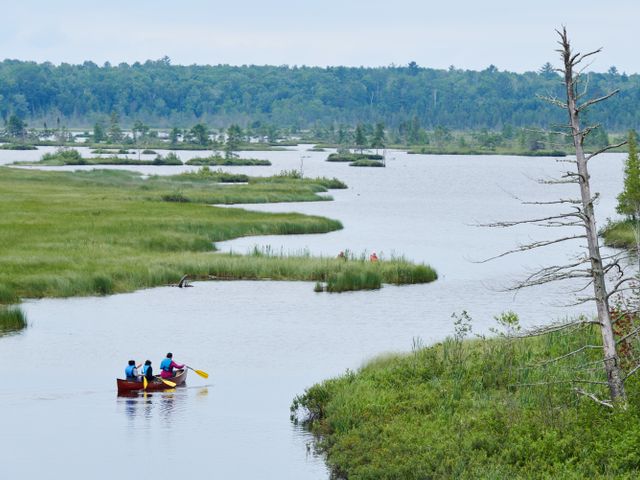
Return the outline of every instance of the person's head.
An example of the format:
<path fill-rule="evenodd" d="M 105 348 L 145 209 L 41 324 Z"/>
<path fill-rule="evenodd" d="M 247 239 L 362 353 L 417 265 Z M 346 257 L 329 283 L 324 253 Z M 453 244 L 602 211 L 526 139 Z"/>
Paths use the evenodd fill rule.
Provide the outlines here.
<path fill-rule="evenodd" d="M 128 365 L 133 366 L 135 366 L 135 360 L 129 360 L 128 363 Z"/>
<path fill-rule="evenodd" d="M 173 356 L 171 352 L 167 353 L 166 357 L 168 358 L 172 358 L 172 356 Z"/>
<path fill-rule="evenodd" d="M 145 363 L 145 365 L 149 366 L 149 364 L 150 366 L 152 362 L 150 360 L 146 360 Z"/>

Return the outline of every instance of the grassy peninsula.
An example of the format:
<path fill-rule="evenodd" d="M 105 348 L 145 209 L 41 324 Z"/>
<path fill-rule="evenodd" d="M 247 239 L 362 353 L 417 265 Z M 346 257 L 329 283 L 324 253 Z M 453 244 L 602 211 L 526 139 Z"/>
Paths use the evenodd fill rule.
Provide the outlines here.
<path fill-rule="evenodd" d="M 335 477 L 364 480 L 448 478 L 465 479 L 634 479 L 640 474 L 640 383 L 634 375 L 626 383 L 629 405 L 627 411 L 610 410 L 573 391 L 573 386 L 598 393 L 605 376 L 597 362 L 599 352 L 591 350 L 554 362 L 547 362 L 585 344 L 599 345 L 599 332 L 585 329 L 569 334 L 559 332 L 546 336 L 521 339 L 498 338 L 467 340 L 451 338 L 428 348 L 416 348 L 411 353 L 385 356 L 372 360 L 361 369 L 313 386 L 293 401 L 293 418 L 301 418 L 317 436 L 318 447 L 324 452 Z"/>
<path fill-rule="evenodd" d="M 200 172 L 173 176 L 144 178 L 136 173 L 112 170 L 97 170 L 81 172 L 57 172 L 4 168 L 0 169 L 0 273 L 0 303 L 14 303 L 18 298 L 107 294 L 177 282 L 183 274 L 206 278 L 306 280 L 325 282 L 342 271 L 373 271 L 383 282 L 396 283 L 426 282 L 435 279 L 435 272 L 423 265 L 414 265 L 400 259 L 373 265 L 367 262 L 346 262 L 336 259 L 258 255 L 249 256 L 213 254 L 215 242 L 248 235 L 321 233 L 342 228 L 339 221 L 297 214 L 274 214 L 210 206 L 216 204 L 326 200 L 326 196 L 318 196 L 329 188 L 345 188 L 337 179 L 303 179 L 287 173 L 268 178 L 250 178 L 247 184 L 223 185 L 218 182 L 219 173 L 204 169 Z"/>
<path fill-rule="evenodd" d="M 612 247 L 620 248 L 635 249 L 637 244 L 635 230 L 638 228 L 637 223 L 629 219 L 609 223 L 605 226 L 600 233 L 604 239 L 605 245 Z"/>

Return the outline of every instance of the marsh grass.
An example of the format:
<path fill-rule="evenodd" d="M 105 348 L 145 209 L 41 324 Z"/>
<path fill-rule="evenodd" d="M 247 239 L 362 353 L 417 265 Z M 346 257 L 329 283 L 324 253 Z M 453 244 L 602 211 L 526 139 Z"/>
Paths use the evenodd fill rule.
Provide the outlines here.
<path fill-rule="evenodd" d="M 354 162 L 362 160 L 382 160 L 383 156 L 378 154 L 362 153 L 357 153 L 346 152 L 342 153 L 333 153 L 328 156 L 326 161 L 333 162 Z"/>
<path fill-rule="evenodd" d="M 18 307 L 8 307 L 0 305 L 0 336 L 22 330 L 27 326 L 27 318 L 23 311 Z"/>
<path fill-rule="evenodd" d="M 577 386 L 606 397 L 601 351 L 592 350 L 552 363 L 545 363 L 583 345 L 599 343 L 599 331 L 586 328 L 523 339 L 499 338 L 465 340 L 455 336 L 428 348 L 416 347 L 411 353 L 388 355 L 372 360 L 359 370 L 312 386 L 292 402 L 292 419 L 301 418 L 316 435 L 319 448 L 326 453 L 328 463 L 337 478 L 390 479 L 458 478 L 462 479 L 529 478 L 568 479 L 597 478 L 636 478 L 640 469 L 640 385 L 634 376 L 626 384 L 630 402 L 628 411 L 611 411 L 573 392 L 572 387 Z"/>
<path fill-rule="evenodd" d="M 212 156 L 201 158 L 203 157 L 198 157 L 191 159 L 186 162 L 187 165 L 193 165 L 222 166 L 270 166 L 271 162 L 269 160 L 251 159 L 234 157 L 230 158 L 226 158 L 218 155 L 210 155 Z"/>
<path fill-rule="evenodd" d="M 324 233 L 342 228 L 340 222 L 326 218 L 293 214 L 276 214 L 215 207 L 210 203 L 304 200 L 319 200 L 316 190 L 327 191 L 324 187 L 310 182 L 295 180 L 240 185 L 222 186 L 211 180 L 177 177 L 152 177 L 144 179 L 136 173 L 111 170 L 99 170 L 79 172 L 51 172 L 1 168 L 0 173 L 0 291 L 0 303 L 13 303 L 17 298 L 109 294 L 177 282 L 183 274 L 206 278 L 301 280 L 326 282 L 330 275 L 345 269 L 345 264 L 335 259 L 312 258 L 307 255 L 292 257 L 264 253 L 246 256 L 214 254 L 214 242 L 250 235 Z M 375 266 L 381 273 L 383 282 L 392 283 L 419 280 L 429 268 L 400 261 Z M 373 271 L 374 266 L 362 262 L 361 269 Z M 180 201 L 162 201 L 167 196 L 175 195 Z"/>
<path fill-rule="evenodd" d="M 604 227 L 600 233 L 604 239 L 605 245 L 612 247 L 620 248 L 635 249 L 636 245 L 636 234 L 635 236 L 636 223 L 631 220 L 622 220 L 624 221 L 611 222 L 604 226 Z"/>
<path fill-rule="evenodd" d="M 349 163 L 349 166 L 356 167 L 385 167 L 385 165 L 382 161 L 378 160 L 368 160 L 364 159 L 362 160 L 357 160 L 353 162 Z"/>

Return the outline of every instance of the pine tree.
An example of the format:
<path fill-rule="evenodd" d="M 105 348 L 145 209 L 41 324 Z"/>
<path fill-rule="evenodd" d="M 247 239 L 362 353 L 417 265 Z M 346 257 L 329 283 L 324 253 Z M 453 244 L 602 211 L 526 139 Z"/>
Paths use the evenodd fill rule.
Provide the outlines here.
<path fill-rule="evenodd" d="M 618 196 L 618 204 L 616 209 L 618 213 L 625 215 L 636 221 L 640 219 L 640 163 L 638 159 L 637 146 L 637 134 L 633 130 L 628 133 L 628 156 L 625 163 L 623 191 Z"/>

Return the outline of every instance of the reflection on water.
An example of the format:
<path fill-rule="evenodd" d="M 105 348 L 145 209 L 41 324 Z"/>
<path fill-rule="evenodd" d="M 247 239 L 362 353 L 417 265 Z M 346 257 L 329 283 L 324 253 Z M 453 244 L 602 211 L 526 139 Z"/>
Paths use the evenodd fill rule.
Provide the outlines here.
<path fill-rule="evenodd" d="M 147 422 L 155 417 L 161 420 L 161 425 L 165 427 L 170 427 L 174 415 L 179 414 L 186 409 L 185 402 L 188 402 L 188 396 L 195 396 L 200 402 L 208 397 L 208 386 L 194 388 L 182 387 L 152 392 L 140 391 L 117 393 L 118 408 L 123 411 L 128 418 L 131 426 L 136 426 L 136 421 L 141 420 Z M 145 426 L 149 427 L 148 422 Z"/>

